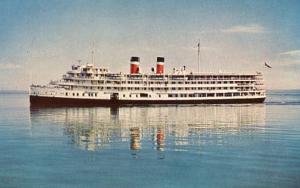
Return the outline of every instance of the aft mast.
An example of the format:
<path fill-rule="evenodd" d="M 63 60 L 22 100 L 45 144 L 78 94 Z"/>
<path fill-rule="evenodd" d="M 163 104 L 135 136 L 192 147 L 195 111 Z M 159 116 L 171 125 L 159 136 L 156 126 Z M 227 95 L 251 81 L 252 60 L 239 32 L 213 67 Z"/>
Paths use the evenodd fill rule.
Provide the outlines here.
<path fill-rule="evenodd" d="M 200 39 L 199 39 L 197 44 L 198 52 L 197 60 L 198 70 L 198 74 L 200 71 Z"/>

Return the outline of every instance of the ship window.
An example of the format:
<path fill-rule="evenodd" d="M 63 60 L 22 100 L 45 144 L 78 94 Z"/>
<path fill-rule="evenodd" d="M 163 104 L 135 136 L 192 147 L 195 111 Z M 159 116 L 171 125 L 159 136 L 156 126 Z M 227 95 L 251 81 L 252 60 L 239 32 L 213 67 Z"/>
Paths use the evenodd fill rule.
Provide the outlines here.
<path fill-rule="evenodd" d="M 73 93 L 73 96 L 75 96 L 75 93 Z"/>
<path fill-rule="evenodd" d="M 159 95 L 159 99 L 161 97 L 160 93 Z"/>
<path fill-rule="evenodd" d="M 79 96 L 79 93 L 77 93 L 77 96 Z"/>
<path fill-rule="evenodd" d="M 66 91 L 66 96 L 68 96 L 68 93 Z"/>
<path fill-rule="evenodd" d="M 216 96 L 219 97 L 223 96 L 223 93 L 217 93 Z"/>
<path fill-rule="evenodd" d="M 131 95 L 128 96 L 131 97 Z"/>
<path fill-rule="evenodd" d="M 208 92 L 207 97 L 214 97 L 214 93 L 209 93 Z"/>
<path fill-rule="evenodd" d="M 140 97 L 148 97 L 148 94 L 144 93 L 142 93 L 141 92 Z"/>
<path fill-rule="evenodd" d="M 95 93 L 96 98 L 97 97 L 97 93 Z"/>
<path fill-rule="evenodd" d="M 123 94 L 123 97 L 125 97 L 125 94 Z"/>
<path fill-rule="evenodd" d="M 135 96 L 138 97 L 138 95 Z"/>

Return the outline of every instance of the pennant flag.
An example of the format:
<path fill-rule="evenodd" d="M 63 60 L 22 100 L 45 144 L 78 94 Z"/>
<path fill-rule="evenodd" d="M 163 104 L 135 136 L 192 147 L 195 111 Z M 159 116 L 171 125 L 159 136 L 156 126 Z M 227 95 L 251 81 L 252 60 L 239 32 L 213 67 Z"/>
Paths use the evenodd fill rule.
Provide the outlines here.
<path fill-rule="evenodd" d="M 272 68 L 270 65 L 265 62 L 265 66 L 268 68 Z"/>

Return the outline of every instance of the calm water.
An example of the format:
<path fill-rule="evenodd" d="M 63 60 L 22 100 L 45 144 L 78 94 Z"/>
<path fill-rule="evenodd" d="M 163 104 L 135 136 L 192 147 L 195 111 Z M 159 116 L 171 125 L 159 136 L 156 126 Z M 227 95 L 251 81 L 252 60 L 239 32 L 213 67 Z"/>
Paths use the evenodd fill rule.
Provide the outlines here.
<path fill-rule="evenodd" d="M 116 109 L 106 108 L 70 108 L 30 109 L 27 94 L 0 94 L 0 187 L 122 187 L 261 187 L 300 187 L 300 91 L 278 91 L 270 93 L 266 104 L 250 105 L 204 105 L 200 106 L 124 107 Z"/>

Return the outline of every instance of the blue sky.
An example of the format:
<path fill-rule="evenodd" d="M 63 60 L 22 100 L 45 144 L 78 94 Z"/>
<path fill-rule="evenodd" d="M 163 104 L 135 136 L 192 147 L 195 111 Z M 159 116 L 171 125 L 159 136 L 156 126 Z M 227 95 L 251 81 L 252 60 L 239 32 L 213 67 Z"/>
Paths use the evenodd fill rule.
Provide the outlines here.
<path fill-rule="evenodd" d="M 91 61 L 90 53 L 94 45 L 96 65 L 107 67 L 113 72 L 129 72 L 129 57 L 136 55 L 141 57 L 141 67 L 144 72 L 149 72 L 150 68 L 155 65 L 155 56 L 166 56 L 166 66 L 168 70 L 185 65 L 192 70 L 197 71 L 197 40 L 201 38 L 201 71 L 208 72 L 246 72 L 263 71 L 268 89 L 300 89 L 300 63 L 300 2 L 291 0 L 287 1 L 260 1 L 200 1 L 176 1 L 166 0 L 162 1 L 130 0 L 108 1 L 66 0 L 62 1 L 28 0 L 17 1 L 13 0 L 1 0 L 0 5 L 0 89 L 27 89 L 32 82 L 45 84 L 52 79 L 59 79 L 69 68 L 73 64 L 80 59 L 85 63 Z M 267 70 L 263 65 L 265 61 L 269 62 L 273 68 Z"/>

